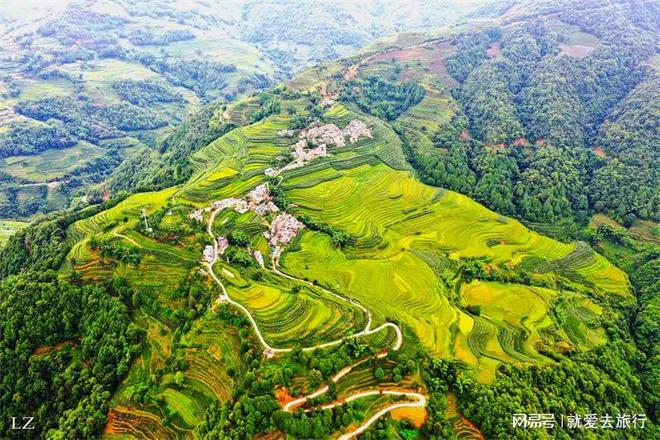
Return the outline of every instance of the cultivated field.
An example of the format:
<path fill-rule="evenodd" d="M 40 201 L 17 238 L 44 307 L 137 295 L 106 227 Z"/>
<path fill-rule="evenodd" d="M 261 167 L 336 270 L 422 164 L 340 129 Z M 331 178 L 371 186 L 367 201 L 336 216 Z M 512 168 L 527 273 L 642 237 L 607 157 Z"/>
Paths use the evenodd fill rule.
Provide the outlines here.
<path fill-rule="evenodd" d="M 12 235 L 17 231 L 26 226 L 27 224 L 23 222 L 6 220 L 0 220 L 0 246 L 2 246 L 9 238 Z"/>
<path fill-rule="evenodd" d="M 397 323 L 404 333 L 402 351 L 415 350 L 414 339 L 431 355 L 463 362 L 483 383 L 492 380 L 498 365 L 554 362 L 540 351 L 586 350 L 607 342 L 598 320 L 603 311 L 597 304 L 598 296 L 630 296 L 628 281 L 623 273 L 584 243 L 561 243 L 531 231 L 519 222 L 491 211 L 466 196 L 420 183 L 407 164 L 399 140 L 388 124 L 338 104 L 325 113 L 326 120 L 342 127 L 355 118 L 370 126 L 373 136 L 344 147 L 332 147 L 330 155 L 281 173 L 277 185 L 288 201 L 287 211 L 296 216 L 304 215 L 349 234 L 354 243 L 340 249 L 327 234 L 306 227 L 280 257 L 281 273 L 269 270 L 271 248 L 263 235 L 269 218 L 230 210 L 220 211 L 208 227 L 214 237 L 240 230 L 248 236 L 250 249 L 261 251 L 267 264 L 261 275 L 221 258 L 212 270 L 231 298 L 251 314 L 266 343 L 275 348 L 296 346 L 309 347 L 355 334 L 365 326 L 367 317 L 358 304 L 370 311 L 374 328 L 387 321 Z M 281 114 L 231 131 L 193 155 L 195 174 L 186 184 L 157 192 L 133 195 L 112 208 L 70 226 L 71 248 L 63 273 L 74 269 L 87 279 L 106 280 L 120 276 L 142 292 L 151 306 L 141 308 L 137 321 L 148 335 L 144 354 L 134 362 L 129 377 L 111 401 L 112 413 L 106 436 L 137 435 L 141 429 L 162 437 L 186 435 L 199 423 L 204 408 L 214 401 L 225 401 L 231 394 L 233 380 L 227 371 L 241 371 L 240 341 L 230 328 L 222 327 L 212 307 L 207 309 L 184 334 L 174 334 L 177 310 L 185 309 L 186 301 L 175 288 L 183 280 L 192 276 L 214 296 L 221 294 L 200 265 L 203 247 L 210 240 L 205 227 L 211 216 L 202 210 L 202 222 L 196 224 L 187 214 L 226 197 L 241 197 L 267 180 L 263 172 L 288 150 L 292 140 L 277 134 L 289 124 L 289 116 Z M 386 389 L 396 384 L 373 380 L 373 365 L 364 365 L 347 374 L 336 386 L 340 396 L 375 387 Z M 139 263 L 127 263 L 103 254 L 91 244 L 99 241 L 125 247 L 140 255 Z M 432 94 L 400 119 L 407 130 L 421 132 L 410 112 L 424 113 L 447 97 Z M 141 402 L 136 401 L 141 385 L 152 373 L 158 374 L 156 398 Z M 467 279 L 462 268 L 467 264 L 478 264 L 486 274 L 502 274 L 511 280 Z M 393 345 L 394 332 L 384 331 L 364 338 L 380 349 Z M 388 406 L 389 400 L 364 398 L 365 414 Z M 185 359 L 182 379 L 165 368 L 174 359 Z M 292 389 L 299 396 L 312 391 L 303 376 Z M 456 420 L 457 430 L 476 435 L 466 421 Z M 413 409 L 398 412 L 395 417 L 419 418 Z M 411 386 L 417 380 L 411 375 L 395 386 Z M 524 283 L 516 278 L 522 271 L 528 275 Z M 335 293 L 358 303 L 339 300 Z"/>
<path fill-rule="evenodd" d="M 104 156 L 106 153 L 103 149 L 87 142 L 82 141 L 77 144 L 69 148 L 63 149 L 48 149 L 36 155 L 20 156 L 11 156 L 0 160 L 0 170 L 12 176 L 36 182 L 43 182 L 61 177 L 82 166 L 93 159 Z"/>

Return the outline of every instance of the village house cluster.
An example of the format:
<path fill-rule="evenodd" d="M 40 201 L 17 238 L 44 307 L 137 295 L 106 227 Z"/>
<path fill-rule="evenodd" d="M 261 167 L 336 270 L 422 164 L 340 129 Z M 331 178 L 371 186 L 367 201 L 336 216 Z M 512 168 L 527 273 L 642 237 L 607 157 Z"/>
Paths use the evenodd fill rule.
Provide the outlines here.
<path fill-rule="evenodd" d="M 264 236 L 269 240 L 273 258 L 278 258 L 284 246 L 290 243 L 305 225 L 292 215 L 288 213 L 279 213 L 279 208 L 273 203 L 268 184 L 264 183 L 254 188 L 243 198 L 227 198 L 213 202 L 211 206 L 203 209 L 196 209 L 190 214 L 190 218 L 199 221 L 203 221 L 203 212 L 208 212 L 212 209 L 220 210 L 227 209 L 233 209 L 241 214 L 250 211 L 265 216 L 270 213 L 278 213 L 272 221 L 268 231 L 264 232 Z M 264 171 L 267 176 L 276 176 L 282 171 L 302 166 L 316 158 L 326 156 L 328 146 L 342 147 L 346 145 L 355 143 L 362 137 L 372 138 L 371 130 L 365 123 L 359 120 L 351 120 L 345 128 L 341 129 L 334 124 L 325 124 L 315 123 L 298 133 L 298 140 L 292 147 L 294 161 L 279 170 L 269 168 Z M 228 240 L 224 237 L 218 237 L 213 244 L 206 246 L 203 258 L 211 264 L 219 255 L 223 255 L 229 244 Z M 260 251 L 256 250 L 251 253 L 262 268 L 264 266 L 264 258 Z M 278 135 L 284 137 L 295 137 L 295 130 L 279 130 Z"/>
<path fill-rule="evenodd" d="M 223 236 L 221 236 L 216 238 L 216 245 L 217 253 L 222 256 L 229 245 L 228 239 Z"/>
<path fill-rule="evenodd" d="M 199 222 L 203 221 L 203 212 L 209 212 L 213 209 L 223 210 L 224 209 L 233 209 L 241 214 L 251 210 L 261 215 L 265 215 L 271 212 L 278 212 L 279 208 L 272 202 L 267 182 L 258 186 L 248 194 L 245 199 L 237 198 L 227 198 L 213 202 L 211 206 L 203 209 L 195 209 L 188 217 Z"/>
<path fill-rule="evenodd" d="M 202 220 L 203 222 L 202 210 L 198 209 L 195 209 L 189 216 L 190 219 L 201 222 Z"/>
<path fill-rule="evenodd" d="M 368 126 L 363 122 L 359 120 L 351 120 L 347 126 L 342 130 L 334 124 L 321 124 L 317 122 L 306 129 L 300 131 L 298 141 L 292 145 L 292 150 L 293 161 L 278 171 L 271 168 L 265 170 L 265 174 L 271 176 L 276 175 L 285 170 L 296 168 L 303 166 L 307 163 L 319 157 L 323 157 L 328 155 L 328 147 L 332 146 L 339 147 L 344 147 L 347 143 L 346 139 L 348 136 L 348 143 L 352 144 L 358 141 L 362 137 L 372 138 L 372 133 Z M 280 130 L 277 134 L 283 137 L 293 137 L 296 133 L 292 130 Z"/>
<path fill-rule="evenodd" d="M 305 139 L 301 139 L 293 145 L 293 155 L 294 159 L 298 162 L 301 167 L 303 165 L 307 162 L 309 162 L 318 157 L 323 157 L 327 155 L 327 149 L 326 144 L 322 144 L 315 148 L 310 148 L 306 140 Z"/>
<path fill-rule="evenodd" d="M 347 126 L 344 130 L 344 132 L 349 138 L 349 143 L 352 144 L 358 141 L 360 137 L 372 138 L 372 133 L 368 126 L 363 122 L 359 120 L 351 120 Z"/>
<path fill-rule="evenodd" d="M 203 212 L 207 210 L 197 209 L 195 209 L 189 216 L 190 219 L 193 220 L 200 222 L 204 221 L 203 220 Z"/>
<path fill-rule="evenodd" d="M 333 99 L 329 98 L 324 98 L 321 102 L 321 106 L 324 107 L 331 107 L 335 102 Z"/>
<path fill-rule="evenodd" d="M 295 135 L 295 131 L 290 129 L 282 129 L 277 132 L 278 136 L 283 137 L 294 137 Z"/>
<path fill-rule="evenodd" d="M 209 263 L 213 263 L 218 256 L 223 255 L 225 251 L 229 245 L 228 238 L 221 236 L 216 238 L 213 245 L 206 245 L 203 254 L 204 260 Z"/>
<path fill-rule="evenodd" d="M 264 216 L 270 213 L 277 213 L 280 209 L 273 203 L 267 182 L 256 187 L 243 198 L 227 198 L 213 202 L 211 206 L 203 209 L 196 209 L 190 214 L 190 218 L 199 221 L 203 221 L 203 212 L 209 211 L 213 208 L 218 210 L 233 209 L 240 213 L 251 211 Z M 278 255 L 282 244 L 288 244 L 304 225 L 290 214 L 283 213 L 276 216 L 270 227 L 270 231 L 264 234 Z M 217 237 L 213 245 L 207 245 L 204 250 L 203 255 L 207 262 L 212 263 L 218 256 L 223 255 L 229 244 L 227 237 Z M 252 254 L 261 267 L 264 267 L 264 258 L 260 251 L 254 251 Z"/>
<path fill-rule="evenodd" d="M 327 124 L 321 125 L 317 123 L 314 123 L 307 129 L 302 130 L 299 135 L 300 139 L 305 139 L 312 145 L 334 145 L 338 147 L 346 146 L 345 133 L 334 124 Z"/>
<path fill-rule="evenodd" d="M 248 194 L 248 209 L 253 211 L 261 215 L 265 215 L 271 212 L 274 213 L 279 211 L 279 209 L 273 202 L 269 191 L 268 182 L 258 186 Z"/>
<path fill-rule="evenodd" d="M 204 250 L 203 253 L 204 260 L 205 260 L 209 263 L 213 263 L 215 259 L 215 255 L 216 255 L 214 246 L 210 245 L 206 245 Z"/>
<path fill-rule="evenodd" d="M 255 259 L 259 264 L 261 268 L 264 268 L 265 266 L 264 259 L 262 254 L 259 250 L 255 250 L 252 255 L 256 258 Z"/>
<path fill-rule="evenodd" d="M 306 226 L 295 217 L 287 213 L 281 213 L 275 217 L 270 226 L 270 231 L 266 235 L 273 249 L 273 256 L 278 257 L 281 252 L 282 246 L 290 243 L 300 230 Z"/>

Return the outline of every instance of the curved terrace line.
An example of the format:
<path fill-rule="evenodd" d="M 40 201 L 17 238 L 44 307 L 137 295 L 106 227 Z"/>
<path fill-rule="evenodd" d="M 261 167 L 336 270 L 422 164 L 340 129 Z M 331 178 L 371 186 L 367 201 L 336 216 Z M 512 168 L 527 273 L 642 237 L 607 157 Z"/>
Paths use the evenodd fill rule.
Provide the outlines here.
<path fill-rule="evenodd" d="M 271 259 L 272 267 L 271 271 L 279 276 L 307 284 L 324 292 L 340 300 L 360 308 L 367 315 L 367 323 L 364 329 L 357 333 L 324 343 L 302 348 L 303 351 L 311 351 L 337 345 L 350 338 L 365 336 L 376 333 L 387 328 L 393 328 L 396 334 L 396 340 L 392 348 L 396 352 L 402 347 L 403 338 L 401 330 L 397 324 L 388 321 L 375 328 L 371 328 L 372 322 L 372 315 L 370 311 L 355 300 L 348 298 L 306 281 L 281 272 L 278 268 L 279 259 L 276 257 Z M 364 432 L 379 418 L 393 410 L 400 408 L 422 408 L 426 406 L 426 397 L 420 393 L 409 391 L 385 390 L 372 390 L 356 392 L 342 400 L 321 406 L 320 409 L 330 409 L 363 397 L 382 395 L 400 396 L 414 398 L 414 402 L 401 402 L 393 403 L 380 410 L 354 430 L 340 436 L 340 440 L 348 440 Z M 216 283 L 220 286 L 222 293 L 219 300 L 231 304 L 243 311 L 250 321 L 260 342 L 265 349 L 264 354 L 270 358 L 276 353 L 292 352 L 293 347 L 279 348 L 271 346 L 265 339 L 256 321 L 248 309 L 240 303 L 230 298 L 224 285 L 215 273 L 213 267 L 218 259 L 218 248 L 217 241 L 212 229 L 213 224 L 217 215 L 223 208 L 217 208 L 211 213 L 208 223 L 207 231 L 214 244 L 214 253 L 212 261 L 207 262 L 208 271 Z M 287 412 L 292 412 L 304 405 L 311 399 L 321 396 L 329 390 L 327 383 L 310 394 L 290 401 L 282 409 Z M 376 355 L 363 359 L 343 368 L 331 378 L 332 382 L 337 383 L 355 368 L 373 358 L 382 359 L 389 353 L 385 350 Z M 312 411 L 307 408 L 306 412 Z"/>
<path fill-rule="evenodd" d="M 393 328 L 396 334 L 396 341 L 392 348 L 395 351 L 399 350 L 403 341 L 402 332 L 397 324 L 390 322 L 386 322 L 374 328 L 371 327 L 373 321 L 371 312 L 357 301 L 350 299 L 319 286 L 315 285 L 308 281 L 297 278 L 282 272 L 277 268 L 278 260 L 273 258 L 271 271 L 280 276 L 299 282 L 304 283 L 314 288 L 318 288 L 325 293 L 359 308 L 367 315 L 367 323 L 364 329 L 356 333 L 339 338 L 328 342 L 302 348 L 303 351 L 312 351 L 333 346 L 338 345 L 350 338 L 370 335 L 381 331 L 387 328 Z M 246 315 L 250 321 L 260 342 L 268 354 L 291 352 L 294 347 L 280 348 L 271 346 L 265 339 L 258 326 L 253 316 L 245 306 L 230 297 L 223 283 L 214 272 L 213 267 L 218 260 L 217 244 L 213 245 L 215 250 L 213 260 L 207 263 L 207 266 L 211 276 L 217 284 L 221 287 L 222 293 L 219 299 L 222 302 L 227 302 L 241 309 Z M 211 229 L 217 215 L 223 208 L 217 208 L 212 212 L 208 222 L 207 232 L 215 244 L 216 238 Z"/>

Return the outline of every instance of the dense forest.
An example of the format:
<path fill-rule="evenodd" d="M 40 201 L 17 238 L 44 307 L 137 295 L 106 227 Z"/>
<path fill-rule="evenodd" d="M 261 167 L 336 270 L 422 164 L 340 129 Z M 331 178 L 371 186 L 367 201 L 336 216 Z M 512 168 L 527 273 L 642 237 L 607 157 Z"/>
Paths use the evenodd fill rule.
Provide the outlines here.
<path fill-rule="evenodd" d="M 227 74 L 236 71 L 236 65 L 228 64 L 199 58 L 185 59 L 178 57 L 159 57 L 149 52 L 136 52 L 131 57 L 158 73 L 162 74 L 172 85 L 184 87 L 193 91 L 208 101 L 219 97 L 217 93 L 227 87 Z"/>
<path fill-rule="evenodd" d="M 132 80 L 122 80 L 120 81 L 115 81 L 112 86 L 120 96 L 130 103 L 137 106 L 146 106 L 161 103 L 180 102 L 184 99 L 181 94 L 168 85 L 152 80 L 130 81 Z"/>
<path fill-rule="evenodd" d="M 348 81 L 344 86 L 342 90 L 341 100 L 354 103 L 363 111 L 370 113 L 378 117 L 389 121 L 393 121 L 409 108 L 420 102 L 424 96 L 424 88 L 413 82 L 409 82 L 401 84 L 395 84 L 387 81 L 377 76 L 370 76 L 363 80 L 359 80 Z"/>
<path fill-rule="evenodd" d="M 33 101 L 25 101 L 16 106 L 16 112 L 43 122 L 54 120 L 64 122 L 63 127 L 71 137 L 96 142 L 103 138 L 117 137 L 124 131 L 146 130 L 158 128 L 167 125 L 165 121 L 155 113 L 127 102 L 109 105 L 101 105 L 95 104 L 83 96 L 76 98 L 63 97 L 59 98 L 44 98 Z M 11 136 L 12 144 L 8 143 L 5 148 L 11 150 L 22 149 L 21 141 L 15 136 Z M 139 87 L 144 83 L 136 83 L 133 90 L 139 89 L 143 91 L 142 99 L 146 100 L 143 93 L 149 93 L 145 86 Z M 160 99 L 168 99 L 167 95 Z M 124 85 L 123 91 L 129 86 Z M 130 98 L 135 98 L 135 93 Z"/>
<path fill-rule="evenodd" d="M 18 414 L 31 414 L 38 422 L 38 430 L 54 438 L 73 438 L 88 439 L 95 438 L 106 422 L 106 402 L 119 381 L 128 371 L 132 357 L 137 353 L 140 331 L 130 323 L 126 307 L 104 286 L 81 286 L 57 280 L 54 272 L 33 273 L 8 277 L 0 283 L 2 330 L 0 334 L 0 360 L 3 370 L 0 394 L 1 430 L 5 435 L 11 432 L 10 419 Z"/>
<path fill-rule="evenodd" d="M 37 432 L 52 438 L 95 439 L 107 420 L 107 400 L 128 371 L 132 359 L 139 352 L 142 333 L 130 320 L 131 290 L 120 278 L 106 284 L 86 285 L 76 276 L 60 280 L 57 273 L 69 249 L 65 231 L 68 225 L 115 205 L 120 198 L 72 213 L 54 214 L 12 237 L 4 248 L 0 258 L 0 313 L 2 320 L 0 331 L 0 364 L 3 370 L 0 391 L 1 433 L 16 435 L 11 426 L 11 418 L 18 414 L 28 414 L 35 418 Z M 23 433 L 25 438 L 34 438 L 34 431 Z"/>
<path fill-rule="evenodd" d="M 655 52 L 655 37 L 646 24 L 649 20 L 657 26 L 658 15 L 638 16 L 642 11 L 629 11 L 629 16 L 615 18 L 594 8 L 579 13 L 560 8 L 563 17 L 600 37 L 602 44 L 584 58 L 578 59 L 560 54 L 560 39 L 544 19 L 534 19 L 504 30 L 495 28 L 457 35 L 452 41 L 458 50 L 447 59 L 447 70 L 461 85 L 452 91 L 462 110 L 433 134 L 437 152 L 429 155 L 417 154 L 411 148 L 412 160 L 425 182 L 465 192 L 495 210 L 535 223 L 577 222 L 584 225 L 591 212 L 603 212 L 629 226 L 638 218 L 660 220 L 658 151 L 655 144 L 659 134 L 657 120 L 660 115 L 658 77 L 654 69 L 643 62 Z M 487 55 L 487 49 L 494 44 L 501 46 L 501 56 L 493 58 Z"/>
<path fill-rule="evenodd" d="M 6 157 L 14 155 L 31 154 L 36 153 L 51 148 L 65 148 L 74 145 L 76 141 L 64 124 L 58 123 L 51 126 L 36 126 L 25 124 L 17 126 L 5 134 L 0 139 L 0 157 Z"/>

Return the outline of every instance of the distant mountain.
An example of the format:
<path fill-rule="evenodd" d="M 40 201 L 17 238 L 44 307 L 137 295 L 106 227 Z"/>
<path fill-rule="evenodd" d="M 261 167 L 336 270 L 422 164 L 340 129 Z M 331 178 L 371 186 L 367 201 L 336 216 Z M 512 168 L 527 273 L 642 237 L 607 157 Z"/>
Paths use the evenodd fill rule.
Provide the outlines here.
<path fill-rule="evenodd" d="M 380 37 L 400 31 L 445 26 L 484 2 L 451 0 L 404 2 L 384 0 L 317 1 L 223 0 L 176 2 L 161 0 L 89 0 L 53 2 L 30 0 L 0 11 L 0 126 L 0 218 L 21 218 L 66 207 L 73 200 L 84 203 L 98 196 L 89 193 L 89 186 L 103 181 L 118 166 L 129 157 L 158 155 L 166 135 L 189 114 L 200 109 L 203 104 L 218 100 L 229 101 L 286 79 L 308 66 L 347 55 Z"/>

